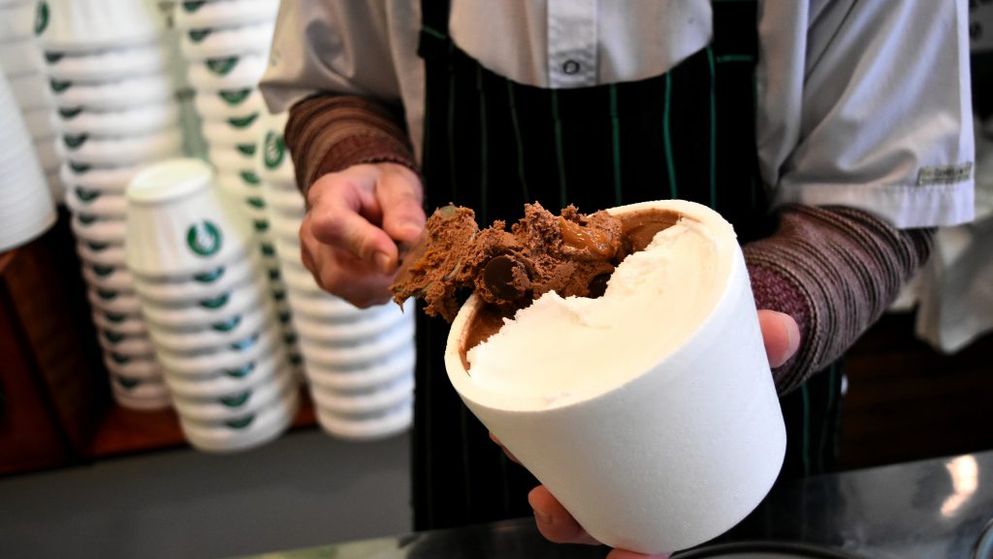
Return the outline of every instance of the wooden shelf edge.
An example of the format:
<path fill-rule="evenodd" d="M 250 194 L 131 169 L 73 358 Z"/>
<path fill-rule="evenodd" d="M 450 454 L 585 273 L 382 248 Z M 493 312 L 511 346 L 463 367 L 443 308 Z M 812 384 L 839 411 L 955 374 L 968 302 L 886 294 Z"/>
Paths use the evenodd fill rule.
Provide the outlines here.
<path fill-rule="evenodd" d="M 85 459 L 94 460 L 190 446 L 182 432 L 176 412 L 172 409 L 153 411 L 139 411 L 127 409 L 115 404 L 110 407 L 87 450 Z M 312 403 L 305 390 L 301 390 L 300 405 L 290 430 L 311 428 L 316 425 L 316 417 Z"/>

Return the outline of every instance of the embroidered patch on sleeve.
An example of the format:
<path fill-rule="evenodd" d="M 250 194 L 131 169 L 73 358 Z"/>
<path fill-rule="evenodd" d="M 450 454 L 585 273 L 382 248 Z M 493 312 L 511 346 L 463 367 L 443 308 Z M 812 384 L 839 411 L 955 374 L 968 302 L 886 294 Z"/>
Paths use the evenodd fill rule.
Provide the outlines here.
<path fill-rule="evenodd" d="M 953 165 L 925 167 L 920 169 L 918 174 L 917 181 L 917 186 L 953 184 L 965 181 L 972 177 L 973 162 L 961 163 L 963 164 Z"/>

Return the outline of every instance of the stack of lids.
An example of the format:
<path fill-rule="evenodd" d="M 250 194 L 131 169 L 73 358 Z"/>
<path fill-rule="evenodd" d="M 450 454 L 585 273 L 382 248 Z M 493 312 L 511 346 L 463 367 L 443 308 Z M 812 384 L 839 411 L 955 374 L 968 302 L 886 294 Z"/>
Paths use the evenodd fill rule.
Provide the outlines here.
<path fill-rule="evenodd" d="M 53 121 L 55 102 L 45 75 L 45 66 L 41 49 L 34 36 L 45 29 L 49 21 L 49 12 L 47 4 L 29 0 L 0 0 L 0 65 L 16 100 L 16 109 L 22 113 L 36 153 L 46 179 L 47 186 L 56 202 L 61 201 L 63 187 L 59 177 L 59 166 L 60 160 L 56 151 L 56 131 Z"/>
<path fill-rule="evenodd" d="M 187 67 L 187 80 L 194 92 L 194 105 L 201 121 L 201 132 L 207 146 L 207 157 L 217 170 L 219 186 L 236 201 L 238 208 L 252 222 L 257 249 L 261 253 L 264 271 L 269 277 L 271 297 L 276 301 L 284 328 L 283 337 L 292 359 L 299 360 L 279 267 L 275 254 L 268 220 L 260 193 L 258 171 L 256 163 L 261 122 L 265 107 L 257 84 L 266 68 L 279 0 L 206 0 L 175 2 L 173 16 L 181 52 Z"/>
<path fill-rule="evenodd" d="M 297 380 L 282 344 L 282 335 L 258 254 L 253 253 L 250 226 L 217 188 L 211 167 L 199 159 L 175 159 L 148 166 L 133 178 L 127 190 L 128 204 L 126 258 L 134 277 L 135 286 L 150 338 L 161 363 L 185 437 L 198 449 L 214 452 L 236 451 L 260 445 L 279 436 L 292 422 L 299 399 Z"/>
<path fill-rule="evenodd" d="M 31 138 L 6 78 L 0 72 L 0 128 L 3 132 L 0 136 L 0 253 L 16 247 L 33 239 L 51 227 L 56 218 L 52 196 L 46 184 L 42 170 L 32 146 Z"/>
<path fill-rule="evenodd" d="M 175 88 L 170 76 L 170 59 L 162 42 L 163 23 L 150 2 L 130 0 L 44 0 L 39 4 L 36 28 L 45 59 L 49 90 L 57 109 L 58 149 L 63 160 L 61 175 L 66 190 L 65 201 L 72 212 L 71 226 L 74 231 L 98 331 L 116 402 L 131 409 L 160 409 L 171 403 L 139 305 L 134 278 L 125 263 L 126 185 L 142 165 L 180 155 L 183 147 Z"/>
<path fill-rule="evenodd" d="M 393 303 L 361 309 L 320 289 L 311 274 L 301 262 L 298 232 L 305 213 L 304 201 L 296 183 L 293 167 L 282 136 L 287 117 L 265 115 L 262 149 L 261 176 L 277 252 L 282 268 L 294 324 L 318 421 L 325 431 L 334 436 L 351 439 L 375 439 L 401 432 L 409 427 L 412 417 L 414 350 L 414 307 L 411 300 L 402 308 Z"/>

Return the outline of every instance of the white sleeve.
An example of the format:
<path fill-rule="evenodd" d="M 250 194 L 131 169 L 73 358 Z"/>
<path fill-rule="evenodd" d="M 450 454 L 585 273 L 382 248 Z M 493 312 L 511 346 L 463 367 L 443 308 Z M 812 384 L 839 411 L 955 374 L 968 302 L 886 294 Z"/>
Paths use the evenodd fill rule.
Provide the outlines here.
<path fill-rule="evenodd" d="M 867 210 L 902 228 L 951 225 L 970 221 L 973 216 L 973 147 L 966 1 L 872 0 L 764 0 L 760 13 L 760 61 L 757 75 L 758 105 L 757 136 L 763 179 L 773 187 L 773 204 L 843 205 Z"/>
<path fill-rule="evenodd" d="M 403 95 L 401 84 L 405 64 L 416 55 L 416 26 L 420 19 L 419 14 L 412 13 L 412 3 L 387 0 L 363 1 L 341 0 L 290 0 L 281 2 L 277 18 L 269 65 L 259 85 L 273 113 L 285 111 L 295 102 L 317 92 L 325 92 L 367 96 L 389 103 L 401 103 Z"/>

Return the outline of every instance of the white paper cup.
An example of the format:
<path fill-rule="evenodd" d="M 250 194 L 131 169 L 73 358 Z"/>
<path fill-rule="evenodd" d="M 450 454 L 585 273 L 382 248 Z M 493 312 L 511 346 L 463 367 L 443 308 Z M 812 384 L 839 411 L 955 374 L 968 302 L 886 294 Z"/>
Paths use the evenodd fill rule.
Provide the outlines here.
<path fill-rule="evenodd" d="M 138 165 L 110 168 L 87 168 L 88 166 L 76 166 L 66 163 L 61 166 L 60 176 L 67 189 L 80 188 L 94 192 L 106 192 L 123 194 L 128 184 L 142 167 Z"/>
<path fill-rule="evenodd" d="M 136 278 L 135 289 L 143 298 L 161 303 L 162 306 L 183 306 L 205 299 L 211 299 L 254 283 L 261 266 L 258 257 L 250 257 L 229 262 L 207 272 L 193 275 L 180 279 L 151 281 L 145 278 Z"/>
<path fill-rule="evenodd" d="M 183 144 L 182 131 L 178 128 L 168 128 L 161 131 L 146 134 L 115 137 L 96 137 L 88 134 L 72 135 L 64 135 L 59 146 L 60 153 L 69 161 L 87 165 L 102 166 L 127 166 L 141 164 L 181 155 Z"/>
<path fill-rule="evenodd" d="M 298 386 L 288 367 L 265 383 L 242 390 L 234 391 L 215 397 L 190 399 L 174 393 L 174 405 L 177 411 L 186 422 L 210 425 L 251 414 L 258 413 L 273 405 L 278 405 L 280 401 L 288 396 L 288 392 L 298 390 Z"/>
<path fill-rule="evenodd" d="M 294 167 L 289 151 L 285 145 L 284 132 L 288 118 L 288 113 L 283 113 L 276 115 L 266 113 L 263 119 L 262 147 L 260 165 L 260 175 L 270 188 L 282 191 L 299 192 Z"/>
<path fill-rule="evenodd" d="M 191 86 L 199 92 L 216 92 L 256 87 L 266 68 L 267 62 L 267 57 L 260 54 L 247 54 L 243 55 L 215 58 L 203 61 L 189 62 L 188 67 L 188 79 Z"/>
<path fill-rule="evenodd" d="M 28 242 L 47 230 L 56 220 L 53 200 L 41 166 L 35 153 L 30 135 L 6 80 L 0 74 L 0 127 L 4 132 L 0 137 L 0 252 Z"/>
<path fill-rule="evenodd" d="M 273 353 L 282 345 L 280 328 L 271 325 L 266 331 L 261 334 L 253 344 L 240 350 L 232 350 L 229 346 L 210 353 L 186 354 L 181 354 L 164 351 L 158 352 L 159 361 L 170 374 L 194 377 L 211 376 L 224 371 L 235 371 L 240 370 L 247 365 Z"/>
<path fill-rule="evenodd" d="M 372 441 L 390 437 L 406 431 L 410 427 L 413 418 L 412 399 L 409 399 L 396 407 L 378 414 L 359 419 L 338 415 L 318 406 L 315 410 L 318 422 L 324 431 L 333 436 L 344 439 Z"/>
<path fill-rule="evenodd" d="M 414 386 L 414 380 L 412 375 L 406 375 L 379 385 L 369 387 L 361 391 L 345 392 L 338 391 L 317 385 L 311 386 L 311 394 L 317 407 L 332 414 L 345 418 L 350 417 L 355 418 L 368 417 L 396 407 L 408 401 L 412 397 Z"/>
<path fill-rule="evenodd" d="M 168 381 L 174 393 L 188 399 L 196 399 L 215 398 L 234 393 L 272 382 L 287 363 L 286 349 L 277 346 L 274 350 L 242 363 L 236 367 L 228 367 L 201 374 L 191 375 L 170 370 Z"/>
<path fill-rule="evenodd" d="M 54 150 L 55 138 L 57 131 L 55 124 L 54 109 L 46 107 L 23 112 L 23 116 L 31 137 L 33 138 L 37 149 L 41 141 L 48 142 L 51 138 L 51 145 L 52 155 L 55 155 Z M 42 165 L 44 169 L 49 169 L 53 167 L 51 159 L 46 161 L 42 161 Z M 43 155 L 39 154 L 40 159 L 46 159 Z M 54 163 L 61 163 L 57 159 Z"/>
<path fill-rule="evenodd" d="M 275 19 L 278 3 L 270 0 L 220 0 L 207 2 L 175 2 L 174 21 L 177 28 L 183 30 L 213 28 L 273 21 Z"/>
<path fill-rule="evenodd" d="M 305 353 L 302 356 L 306 365 L 305 372 L 309 382 L 315 386 L 319 386 L 338 391 L 350 391 L 363 390 L 413 374 L 415 363 L 415 352 L 413 346 L 402 350 L 385 355 L 380 359 L 364 364 L 348 366 L 340 366 L 330 365 L 309 361 Z"/>
<path fill-rule="evenodd" d="M 60 165 L 62 160 L 57 147 L 57 138 L 53 136 L 34 136 L 34 142 L 33 146 L 40 166 L 46 174 L 51 169 L 57 169 Z"/>
<path fill-rule="evenodd" d="M 82 274 L 88 285 L 97 289 L 119 291 L 134 291 L 134 279 L 130 272 L 125 268 L 109 268 L 97 267 L 90 265 L 84 265 L 82 268 Z"/>
<path fill-rule="evenodd" d="M 161 330 L 186 331 L 195 331 L 208 325 L 224 323 L 232 319 L 262 307 L 267 299 L 267 285 L 265 277 L 255 276 L 252 283 L 234 287 L 217 295 L 209 296 L 191 302 L 173 303 L 166 303 L 145 298 L 143 302 L 144 315 L 148 322 Z"/>
<path fill-rule="evenodd" d="M 175 88 L 166 74 L 152 74 L 147 76 L 126 78 L 116 81 L 95 83 L 69 82 L 58 82 L 53 85 L 56 89 L 54 94 L 55 104 L 62 109 L 81 109 L 96 111 L 116 111 L 137 108 L 142 106 L 166 103 L 173 98 Z"/>
<path fill-rule="evenodd" d="M 111 331 L 103 331 L 98 334 L 98 343 L 105 351 L 128 356 L 155 356 L 155 348 L 147 335 L 125 335 Z"/>
<path fill-rule="evenodd" d="M 57 113 L 56 123 L 61 133 L 70 135 L 89 134 L 96 136 L 140 136 L 179 127 L 180 111 L 176 101 L 169 100 L 164 102 L 149 104 L 113 111 L 85 111 L 81 109 L 66 109 Z"/>
<path fill-rule="evenodd" d="M 37 13 L 36 4 L 33 0 L 26 0 L 22 2 L 11 2 L 0 5 L 0 42 L 9 42 L 17 40 L 33 40 Z M 7 58 L 0 58 L 6 63 Z"/>
<path fill-rule="evenodd" d="M 293 326 L 300 339 L 304 339 L 313 344 L 327 343 L 332 344 L 360 342 L 382 332 L 397 328 L 403 322 L 413 320 L 413 307 L 411 303 L 407 314 L 401 313 L 399 308 L 387 308 L 374 312 L 366 312 L 365 315 L 353 321 L 341 322 L 315 320 L 311 317 L 297 316 L 293 318 Z"/>
<path fill-rule="evenodd" d="M 118 363 L 105 354 L 104 362 L 109 372 L 130 378 L 154 380 L 159 380 L 163 379 L 163 371 L 160 365 L 153 357 L 137 358 L 130 360 L 125 363 Z"/>
<path fill-rule="evenodd" d="M 121 267 L 125 266 L 125 253 L 124 246 L 120 244 L 112 245 L 97 245 L 79 240 L 76 245 L 78 255 L 83 262 L 91 265 L 113 267 Z"/>
<path fill-rule="evenodd" d="M 148 166 L 133 178 L 127 190 L 128 204 L 127 231 L 128 265 L 137 276 L 167 278 L 209 272 L 243 254 L 252 241 L 250 232 L 244 220 L 213 186 L 213 173 L 208 165 L 197 159 L 176 159 Z"/>
<path fill-rule="evenodd" d="M 137 411 L 156 411 L 166 409 L 171 407 L 171 399 L 168 394 L 164 396 L 153 398 L 138 398 L 130 395 L 118 390 L 113 390 L 114 401 L 122 407 Z"/>
<path fill-rule="evenodd" d="M 72 230 L 77 239 L 94 243 L 123 244 L 125 235 L 125 221 L 118 219 L 102 219 L 91 223 L 85 224 L 76 217 L 73 217 L 70 222 Z"/>
<path fill-rule="evenodd" d="M 46 51 L 73 52 L 86 52 L 152 43 L 163 33 L 162 19 L 154 10 L 153 3 L 130 0 L 42 0 L 39 4 L 39 11 L 35 26 L 35 31 Z"/>
<path fill-rule="evenodd" d="M 227 146 L 234 147 L 241 145 L 252 146 L 252 153 L 245 155 L 250 156 L 255 155 L 256 144 L 260 142 L 262 126 L 262 119 L 258 118 L 251 122 L 248 126 L 238 127 L 225 120 L 204 120 L 202 130 L 205 140 L 213 147 Z"/>
<path fill-rule="evenodd" d="M 189 442 L 200 450 L 208 452 L 233 452 L 259 446 L 276 438 L 290 426 L 298 406 L 299 397 L 296 391 L 290 391 L 286 397 L 273 406 L 256 414 L 252 414 L 239 420 L 231 420 L 209 427 L 180 419 L 181 426 Z"/>
<path fill-rule="evenodd" d="M 94 324 L 100 329 L 111 329 L 125 334 L 138 335 L 147 335 L 147 328 L 144 321 L 139 314 L 125 315 L 93 311 L 92 315 Z"/>
<path fill-rule="evenodd" d="M 87 298 L 92 306 L 104 312 L 124 314 L 137 314 L 141 312 L 141 306 L 136 295 L 125 291 L 105 290 L 101 290 L 94 288 L 87 289 Z"/>
<path fill-rule="evenodd" d="M 265 199 L 270 212 L 273 212 L 277 215 L 270 214 L 270 220 L 275 221 L 279 219 L 301 223 L 306 213 L 306 208 L 305 201 L 301 193 L 296 190 L 288 190 L 273 188 L 266 188 L 264 192 Z"/>
<path fill-rule="evenodd" d="M 237 122 L 252 115 L 266 113 L 266 106 L 259 90 L 253 86 L 215 91 L 195 91 L 194 106 L 197 112 L 205 122 L 222 121 L 233 118 Z"/>
<path fill-rule="evenodd" d="M 700 221 L 722 246 L 733 247 L 719 252 L 718 266 L 727 265 L 729 275 L 713 311 L 699 324 L 691 325 L 687 341 L 639 376 L 585 399 L 555 403 L 543 398 L 512 398 L 486 390 L 472 380 L 462 361 L 461 352 L 469 323 L 481 306 L 474 296 L 461 309 L 452 326 L 446 350 L 446 366 L 451 383 L 472 412 L 535 475 L 594 538 L 611 546 L 647 553 L 669 552 L 702 543 L 724 532 L 742 519 L 762 500 L 779 473 L 785 448 L 785 430 L 760 331 L 744 260 L 730 227 L 713 211 L 688 202 L 666 201 L 610 209 L 615 216 L 646 210 L 674 211 Z M 678 320 L 670 316 L 668 327 L 679 327 Z M 693 266 L 694 262 L 673 262 L 673 266 Z M 534 375 L 542 375 L 541 364 L 536 361 Z"/>
<path fill-rule="evenodd" d="M 97 82 L 116 81 L 131 77 L 154 74 L 165 74 L 170 71 L 168 50 L 156 43 L 145 45 L 89 52 L 80 54 L 49 55 L 46 73 L 52 78 L 59 81 L 88 82 Z"/>
<path fill-rule="evenodd" d="M 191 29 L 180 33 L 179 45 L 184 58 L 193 61 L 202 61 L 210 59 L 250 54 L 261 55 L 267 55 L 274 31 L 274 20 L 252 24 L 233 26 Z"/>
<path fill-rule="evenodd" d="M 144 379 L 129 377 L 123 375 L 111 374 L 111 382 L 113 389 L 134 398 L 143 399 L 161 398 L 169 395 L 168 388 L 162 379 Z"/>
<path fill-rule="evenodd" d="M 255 170 L 255 163 L 252 155 L 245 155 L 232 146 L 212 146 L 208 148 L 208 158 L 212 165 L 221 173 L 229 174 Z"/>
<path fill-rule="evenodd" d="M 215 323 L 193 330 L 169 330 L 156 328 L 153 324 L 149 326 L 149 334 L 158 348 L 177 353 L 195 353 L 209 350 L 216 347 L 222 347 L 246 338 L 261 330 L 265 323 L 272 320 L 275 315 L 274 305 L 270 301 L 266 301 L 265 307 L 241 314 L 224 321 Z"/>
<path fill-rule="evenodd" d="M 381 361 L 393 353 L 399 353 L 413 347 L 414 326 L 412 322 L 407 322 L 359 341 L 343 342 L 336 344 L 324 341 L 317 343 L 302 337 L 298 342 L 301 353 L 308 362 L 313 362 L 332 367 L 336 366 L 345 368 L 356 367 Z"/>
<path fill-rule="evenodd" d="M 80 213 L 95 216 L 102 219 L 118 219 L 122 224 L 126 214 L 126 199 L 123 194 L 111 192 L 105 193 L 98 191 L 88 190 L 82 187 L 75 187 L 66 191 L 65 198 L 66 205 L 75 213 Z"/>
<path fill-rule="evenodd" d="M 42 74 L 45 70 L 45 64 L 40 47 L 30 38 L 26 38 L 9 42 L 0 42 L 0 59 L 3 63 L 3 71 L 9 77 L 30 74 Z M 2 28 L 5 24 L 0 22 L 0 33 L 2 33 Z M 0 18 L 2 18 L 2 8 L 0 8 Z"/>
<path fill-rule="evenodd" d="M 47 81 L 43 74 L 26 74 L 9 77 L 9 86 L 20 110 L 25 111 L 53 107 L 55 103 L 54 97 Z"/>

